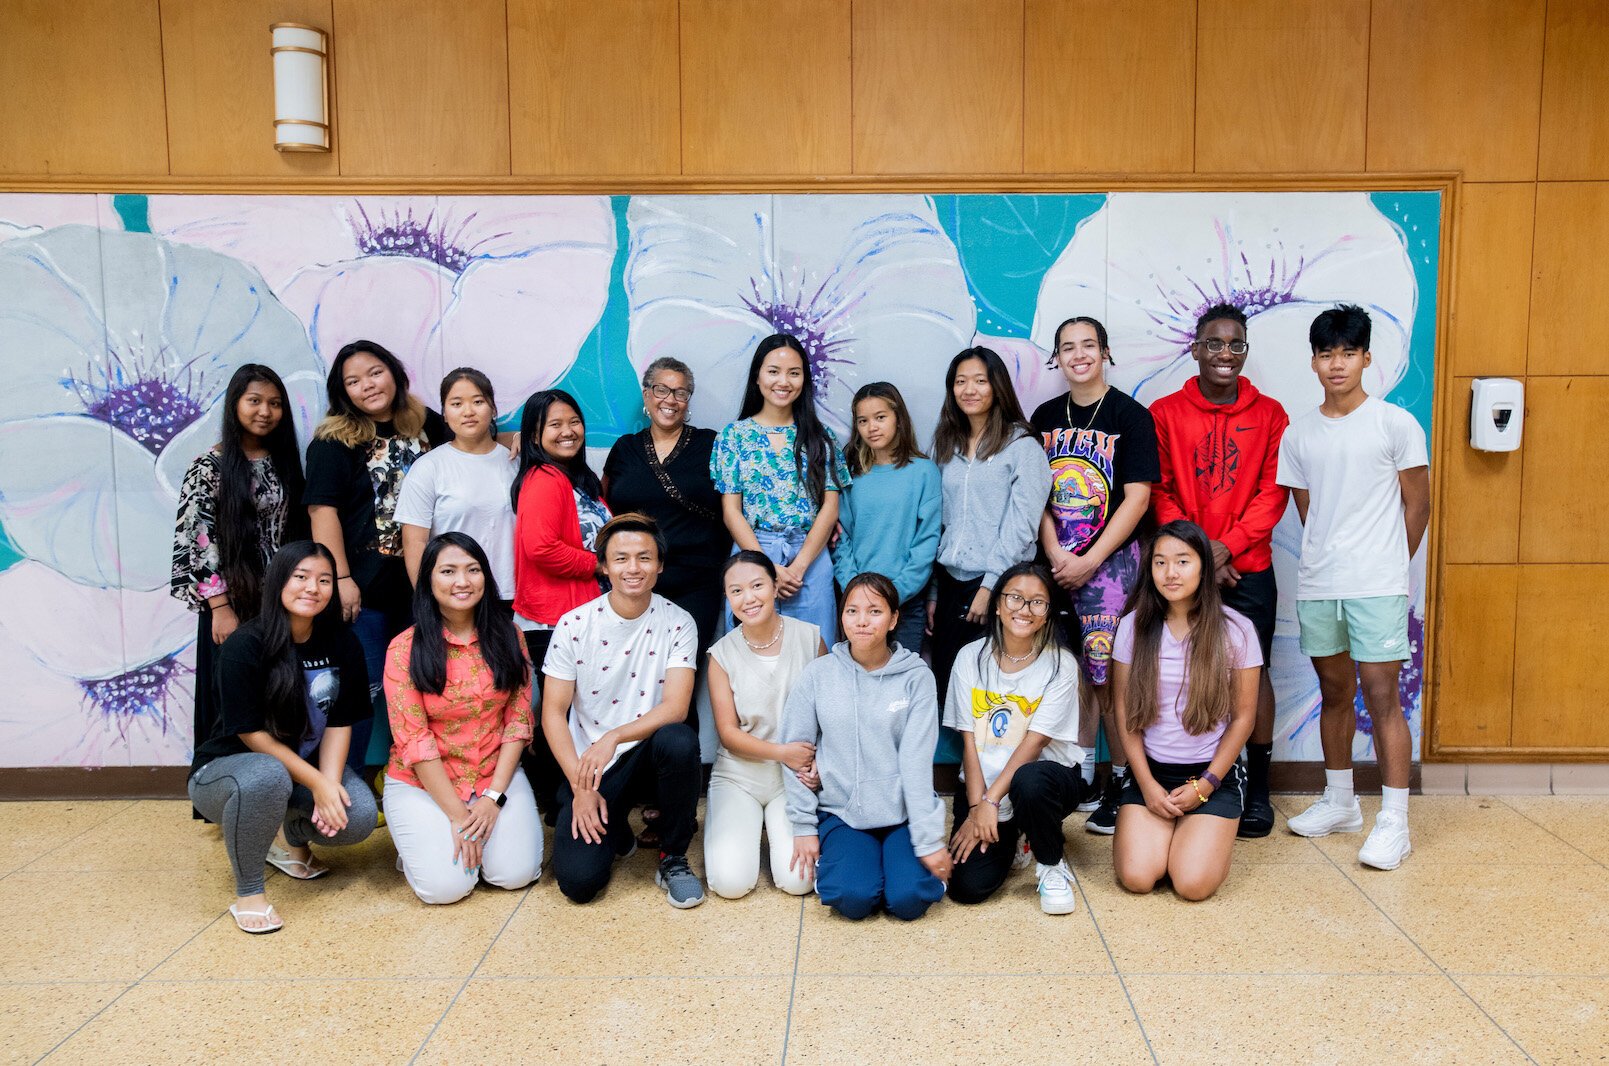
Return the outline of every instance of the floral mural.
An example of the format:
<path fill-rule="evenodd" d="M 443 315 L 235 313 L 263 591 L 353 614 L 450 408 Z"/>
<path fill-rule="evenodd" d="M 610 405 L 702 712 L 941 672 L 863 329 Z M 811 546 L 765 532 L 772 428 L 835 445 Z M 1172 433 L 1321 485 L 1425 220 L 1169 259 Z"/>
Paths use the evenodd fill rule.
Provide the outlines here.
<path fill-rule="evenodd" d="M 1321 397 L 1308 365 L 1305 328 L 1315 312 L 1341 299 L 1364 304 L 1375 318 L 1374 362 L 1365 385 L 1430 423 L 1440 199 L 1434 192 L 1224 194 L 645 196 L 129 196 L 0 194 L 0 641 L 0 662 L 13 694 L 0 715 L 0 765 L 163 765 L 188 761 L 194 622 L 165 589 L 178 485 L 189 462 L 217 439 L 223 386 L 242 362 L 268 362 L 286 379 L 303 441 L 321 414 L 327 361 L 350 339 L 372 337 L 403 358 L 418 396 L 433 404 L 441 374 L 459 364 L 483 368 L 498 388 L 505 425 L 532 390 L 559 385 L 587 407 L 592 449 L 641 424 L 636 378 L 655 357 L 677 356 L 698 376 L 692 421 L 716 427 L 735 417 L 752 348 L 763 335 L 787 330 L 804 340 L 828 425 L 844 437 L 855 390 L 876 379 L 900 386 L 925 437 L 943 401 L 943 368 L 958 349 L 984 343 L 1005 357 L 1026 408 L 1064 390 L 1046 357 L 1050 334 L 1064 317 L 1092 313 L 1111 330 L 1115 384 L 1146 402 L 1176 388 L 1193 370 L 1185 345 L 1200 309 L 1225 298 L 1250 316 L 1248 375 L 1296 414 Z M 1299 532 L 1290 513 L 1274 537 L 1283 598 L 1274 662 L 1281 759 L 1316 759 L 1316 681 L 1297 649 L 1292 589 Z M 1417 737 L 1423 657 L 1417 642 L 1403 691 Z M 1423 555 L 1417 560 L 1412 632 L 1424 632 Z"/>

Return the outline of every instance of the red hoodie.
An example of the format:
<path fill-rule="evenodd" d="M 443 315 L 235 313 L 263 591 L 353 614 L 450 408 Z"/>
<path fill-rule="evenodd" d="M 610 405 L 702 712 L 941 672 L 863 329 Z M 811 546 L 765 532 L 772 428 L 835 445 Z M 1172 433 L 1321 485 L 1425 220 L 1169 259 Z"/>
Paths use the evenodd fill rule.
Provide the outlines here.
<path fill-rule="evenodd" d="M 1290 420 L 1279 402 L 1260 393 L 1245 376 L 1240 378 L 1236 401 L 1220 406 L 1203 397 L 1197 378 L 1188 379 L 1180 391 L 1158 399 L 1149 407 L 1155 423 L 1162 477 L 1150 493 L 1153 512 L 1159 524 L 1184 518 L 1199 524 L 1212 539 L 1223 542 L 1232 555 L 1232 565 L 1242 573 L 1262 571 L 1272 566 L 1271 534 L 1287 507 L 1288 490 L 1276 483 L 1280 442 Z"/>

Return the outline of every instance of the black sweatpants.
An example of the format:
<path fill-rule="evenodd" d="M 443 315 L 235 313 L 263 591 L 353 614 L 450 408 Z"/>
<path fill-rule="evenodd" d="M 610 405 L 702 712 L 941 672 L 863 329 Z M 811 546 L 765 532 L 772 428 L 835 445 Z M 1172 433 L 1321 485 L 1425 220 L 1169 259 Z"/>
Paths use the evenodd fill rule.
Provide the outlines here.
<path fill-rule="evenodd" d="M 577 904 L 590 901 L 608 885 L 614 859 L 629 852 L 635 839 L 628 818 L 634 806 L 648 800 L 661 811 L 658 826 L 665 855 L 686 855 L 696 827 L 696 809 L 702 778 L 697 733 L 683 721 L 664 726 L 617 758 L 602 777 L 599 789 L 607 805 L 608 819 L 603 842 L 594 844 L 574 835 L 571 827 L 574 795 L 567 780 L 560 785 L 553 852 L 553 873 L 563 894 Z"/>
<path fill-rule="evenodd" d="M 1086 794 L 1088 786 L 1078 769 L 1042 759 L 1017 768 L 1009 790 L 1014 817 L 999 823 L 999 841 L 985 852 L 975 849 L 964 862 L 955 864 L 947 891 L 950 898 L 962 904 L 983 902 L 999 889 L 1009 875 L 1020 837 L 1025 834 L 1037 862 L 1052 867 L 1064 858 L 1065 841 L 1062 824 Z M 964 821 L 971 809 L 963 788 L 955 795 L 954 814 L 956 828 Z"/>

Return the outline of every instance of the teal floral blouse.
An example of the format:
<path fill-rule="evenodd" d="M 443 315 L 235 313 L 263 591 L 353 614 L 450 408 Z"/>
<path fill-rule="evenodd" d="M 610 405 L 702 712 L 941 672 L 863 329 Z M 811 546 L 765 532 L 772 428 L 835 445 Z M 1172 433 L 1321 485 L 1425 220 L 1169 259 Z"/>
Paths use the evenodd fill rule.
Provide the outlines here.
<path fill-rule="evenodd" d="M 724 428 L 717 437 L 711 457 L 711 474 L 716 490 L 724 494 L 741 494 L 744 516 L 755 531 L 778 532 L 808 531 L 817 513 L 795 465 L 796 427 L 790 424 L 782 432 L 787 446 L 779 451 L 770 444 L 771 432 L 751 419 L 743 419 Z M 849 486 L 850 479 L 842 450 L 831 431 L 827 430 L 830 455 L 827 485 L 830 492 Z"/>

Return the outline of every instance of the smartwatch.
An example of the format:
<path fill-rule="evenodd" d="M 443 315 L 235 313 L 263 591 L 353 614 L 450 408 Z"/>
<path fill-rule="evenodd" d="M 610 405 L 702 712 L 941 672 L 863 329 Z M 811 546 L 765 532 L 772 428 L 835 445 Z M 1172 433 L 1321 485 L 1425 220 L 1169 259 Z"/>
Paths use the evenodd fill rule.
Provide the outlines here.
<path fill-rule="evenodd" d="M 482 796 L 491 800 L 501 809 L 506 803 L 506 794 L 498 791 L 496 789 L 488 788 L 481 793 Z"/>

